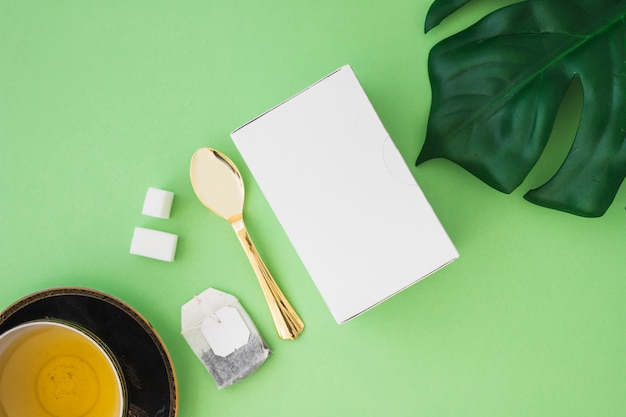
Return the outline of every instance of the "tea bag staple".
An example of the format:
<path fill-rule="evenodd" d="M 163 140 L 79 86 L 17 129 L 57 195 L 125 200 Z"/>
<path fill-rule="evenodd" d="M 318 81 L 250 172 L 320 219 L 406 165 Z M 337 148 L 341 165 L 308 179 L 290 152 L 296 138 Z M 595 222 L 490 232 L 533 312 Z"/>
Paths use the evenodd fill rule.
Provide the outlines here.
<path fill-rule="evenodd" d="M 185 304 L 181 310 L 182 334 L 193 351 L 211 375 L 219 389 L 229 386 L 247 377 L 262 365 L 272 352 L 260 334 L 249 316 L 236 297 L 212 288 L 209 288 Z"/>

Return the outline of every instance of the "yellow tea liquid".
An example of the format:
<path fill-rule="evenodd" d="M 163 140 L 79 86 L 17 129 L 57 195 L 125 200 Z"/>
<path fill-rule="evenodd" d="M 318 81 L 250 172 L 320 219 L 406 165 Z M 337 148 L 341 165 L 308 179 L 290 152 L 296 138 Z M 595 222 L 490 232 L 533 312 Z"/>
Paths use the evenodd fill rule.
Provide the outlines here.
<path fill-rule="evenodd" d="M 28 335 L 24 336 L 0 363 L 0 416 L 13 417 L 120 417 L 122 408 L 121 389 L 114 367 L 109 359 L 95 343 L 83 335 L 65 327 L 55 326 L 45 326 L 35 329 L 31 329 Z"/>

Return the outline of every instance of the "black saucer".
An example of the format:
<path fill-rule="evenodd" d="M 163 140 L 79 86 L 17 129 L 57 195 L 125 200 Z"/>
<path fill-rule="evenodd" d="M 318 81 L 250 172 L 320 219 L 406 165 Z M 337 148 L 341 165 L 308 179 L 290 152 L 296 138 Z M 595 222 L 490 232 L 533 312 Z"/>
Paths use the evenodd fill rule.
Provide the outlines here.
<path fill-rule="evenodd" d="M 28 321 L 44 319 L 56 319 L 75 323 L 92 332 L 108 346 L 120 364 L 127 388 L 128 402 L 127 416 L 150 417 L 175 417 L 177 413 L 177 386 L 175 374 L 167 349 L 153 327 L 134 309 L 120 300 L 101 292 L 85 288 L 63 287 L 41 291 L 22 298 L 0 313 L 0 334 L 16 326 Z"/>

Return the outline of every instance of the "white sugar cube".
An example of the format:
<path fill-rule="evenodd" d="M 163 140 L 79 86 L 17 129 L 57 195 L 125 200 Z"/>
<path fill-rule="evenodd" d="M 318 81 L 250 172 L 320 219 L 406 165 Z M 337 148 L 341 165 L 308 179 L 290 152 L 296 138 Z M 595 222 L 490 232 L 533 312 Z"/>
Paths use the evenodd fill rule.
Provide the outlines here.
<path fill-rule="evenodd" d="M 132 254 L 169 262 L 174 260 L 178 238 L 179 237 L 175 234 L 139 227 L 135 227 L 131 244 L 130 253 Z"/>
<path fill-rule="evenodd" d="M 169 218 L 174 195 L 172 192 L 150 187 L 149 187 L 145 197 L 142 214 L 158 218 L 165 219 Z"/>

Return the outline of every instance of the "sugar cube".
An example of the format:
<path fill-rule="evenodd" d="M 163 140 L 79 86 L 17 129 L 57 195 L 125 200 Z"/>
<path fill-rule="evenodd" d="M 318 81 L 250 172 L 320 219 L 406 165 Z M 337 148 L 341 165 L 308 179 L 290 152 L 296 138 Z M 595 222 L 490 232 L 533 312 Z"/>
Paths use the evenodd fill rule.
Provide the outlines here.
<path fill-rule="evenodd" d="M 178 238 L 179 237 L 175 234 L 139 227 L 135 227 L 131 244 L 130 253 L 132 254 L 169 262 L 174 260 Z"/>
<path fill-rule="evenodd" d="M 172 192 L 150 187 L 149 187 L 145 197 L 142 212 L 142 214 L 153 217 L 164 219 L 168 219 L 170 215 L 174 195 Z"/>

